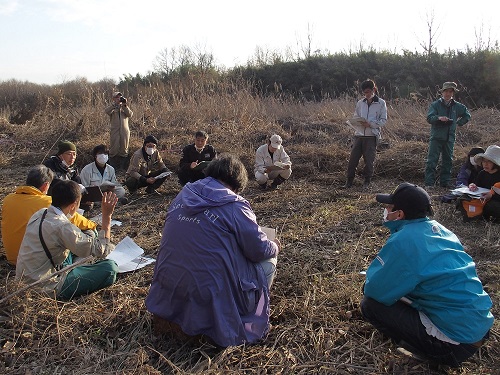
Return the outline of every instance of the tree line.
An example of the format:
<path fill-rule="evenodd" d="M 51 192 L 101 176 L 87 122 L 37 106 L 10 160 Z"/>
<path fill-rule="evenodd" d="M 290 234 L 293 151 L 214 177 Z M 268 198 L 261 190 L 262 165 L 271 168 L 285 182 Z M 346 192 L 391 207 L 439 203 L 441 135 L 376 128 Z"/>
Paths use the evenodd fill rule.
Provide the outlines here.
<path fill-rule="evenodd" d="M 9 123 L 23 123 L 56 99 L 58 108 L 77 107 L 82 103 L 104 98 L 111 91 L 117 89 L 134 98 L 154 92 L 158 95 L 165 95 L 174 100 L 182 100 L 182 95 L 215 94 L 222 89 L 226 95 L 231 90 L 251 90 L 253 95 L 269 96 L 300 101 L 317 101 L 348 96 L 357 96 L 359 83 L 368 78 L 374 79 L 378 86 L 380 95 L 387 100 L 403 100 L 430 101 L 438 97 L 438 91 L 444 81 L 456 81 L 460 90 L 458 99 L 472 109 L 482 107 L 498 107 L 500 100 L 498 94 L 500 87 L 500 48 L 497 42 L 494 47 L 450 51 L 442 53 L 428 51 L 424 53 L 405 51 L 401 54 L 386 51 L 364 50 L 329 54 L 316 53 L 290 59 L 276 53 L 267 54 L 261 50 L 257 51 L 256 56 L 246 64 L 228 69 L 217 66 L 212 54 L 193 50 L 187 48 L 166 50 L 158 56 L 153 71 L 143 75 L 124 74 L 118 83 L 106 78 L 94 83 L 82 78 L 55 85 L 42 85 L 14 80 L 0 82 L 0 110 L 9 114 Z"/>

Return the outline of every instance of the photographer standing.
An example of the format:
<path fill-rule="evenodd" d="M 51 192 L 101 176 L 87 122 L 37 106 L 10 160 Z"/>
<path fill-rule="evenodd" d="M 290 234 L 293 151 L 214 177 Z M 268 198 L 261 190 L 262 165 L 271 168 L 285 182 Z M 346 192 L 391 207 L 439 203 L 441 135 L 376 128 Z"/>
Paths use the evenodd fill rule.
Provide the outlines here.
<path fill-rule="evenodd" d="M 126 170 L 128 166 L 128 151 L 130 135 L 128 120 L 133 114 L 132 110 L 128 107 L 127 99 L 119 92 L 115 92 L 113 95 L 113 103 L 106 107 L 105 112 L 110 118 L 110 133 L 109 164 L 113 166 L 116 170 Z"/>

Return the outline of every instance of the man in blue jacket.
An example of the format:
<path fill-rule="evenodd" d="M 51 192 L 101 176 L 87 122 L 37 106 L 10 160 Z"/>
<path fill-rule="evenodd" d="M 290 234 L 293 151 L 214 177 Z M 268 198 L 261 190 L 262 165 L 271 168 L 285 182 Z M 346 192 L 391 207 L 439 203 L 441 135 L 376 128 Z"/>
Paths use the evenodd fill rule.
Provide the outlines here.
<path fill-rule="evenodd" d="M 473 260 L 465 251 L 457 236 L 437 222 L 428 218 L 432 213 L 430 197 L 424 189 L 409 183 L 401 183 L 392 194 L 378 194 L 375 200 L 387 206 L 384 210 L 384 225 L 390 229 L 391 235 L 367 270 L 361 309 L 363 316 L 381 332 L 400 346 L 439 364 L 457 367 L 478 350 L 487 336 L 494 320 L 490 310 L 492 303 L 478 278 Z"/>

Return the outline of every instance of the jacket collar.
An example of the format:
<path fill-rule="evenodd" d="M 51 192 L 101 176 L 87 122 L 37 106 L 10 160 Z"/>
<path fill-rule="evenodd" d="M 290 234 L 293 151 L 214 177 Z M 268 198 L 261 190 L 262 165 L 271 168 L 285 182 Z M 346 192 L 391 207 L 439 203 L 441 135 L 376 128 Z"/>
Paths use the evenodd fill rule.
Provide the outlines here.
<path fill-rule="evenodd" d="M 400 220 L 390 221 L 384 222 L 384 226 L 385 226 L 390 230 L 391 234 L 392 234 L 401 230 L 405 225 L 419 222 L 429 220 L 426 216 L 425 218 L 421 218 L 409 220 Z"/>

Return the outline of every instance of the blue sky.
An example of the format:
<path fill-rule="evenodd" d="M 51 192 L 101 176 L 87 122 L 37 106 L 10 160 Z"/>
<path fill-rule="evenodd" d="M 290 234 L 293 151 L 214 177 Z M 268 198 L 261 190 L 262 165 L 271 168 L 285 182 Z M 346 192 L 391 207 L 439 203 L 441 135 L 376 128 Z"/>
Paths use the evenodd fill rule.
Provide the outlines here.
<path fill-rule="evenodd" d="M 237 64 L 244 64 L 253 56 L 257 47 L 267 50 L 285 51 L 287 48 L 297 53 L 311 35 L 312 49 L 334 52 L 358 49 L 359 45 L 398 52 L 404 49 L 423 51 L 418 44 L 427 38 L 426 21 L 433 15 L 438 32 L 436 42 L 437 50 L 460 49 L 476 45 L 476 34 L 482 31 L 483 38 L 495 41 L 500 38 L 500 25 L 495 19 L 500 13 L 500 2 L 490 0 L 477 2 L 424 0 L 412 2 L 390 0 L 337 2 L 332 0 L 287 1 L 277 0 L 230 1 L 226 0 L 187 0 L 176 2 L 165 0 L 0 0 L 0 81 L 12 79 L 50 84 L 60 83 L 81 77 L 94 81 L 104 78 L 118 79 L 125 74 L 146 74 L 153 69 L 153 64 L 160 51 L 184 45 L 213 53 L 217 64 L 231 67 Z"/>

